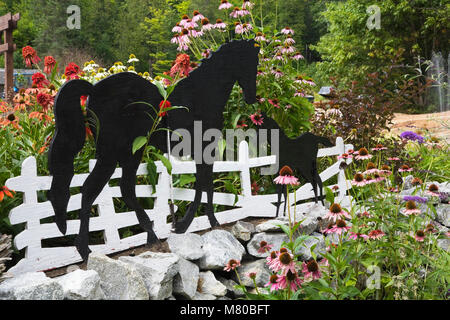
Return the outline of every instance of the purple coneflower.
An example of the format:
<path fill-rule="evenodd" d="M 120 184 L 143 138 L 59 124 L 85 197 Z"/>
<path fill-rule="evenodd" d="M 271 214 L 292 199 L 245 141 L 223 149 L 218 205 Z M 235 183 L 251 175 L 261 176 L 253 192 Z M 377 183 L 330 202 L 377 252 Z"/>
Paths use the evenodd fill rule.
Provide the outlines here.
<path fill-rule="evenodd" d="M 335 233 L 339 235 L 347 231 L 352 228 L 347 226 L 345 220 L 339 219 L 341 220 L 337 220 L 335 225 L 331 228 L 328 228 L 325 232 L 326 234 Z"/>
<path fill-rule="evenodd" d="M 401 159 L 397 157 L 389 157 L 391 158 L 387 158 L 387 160 L 392 161 L 400 161 Z"/>
<path fill-rule="evenodd" d="M 352 159 L 353 157 L 353 156 L 347 153 L 345 153 L 343 154 L 338 156 L 337 158 L 338 160 L 343 159 Z"/>
<path fill-rule="evenodd" d="M 214 26 L 210 23 L 209 19 L 205 18 L 201 20 L 202 27 L 202 31 L 208 31 L 214 28 Z"/>
<path fill-rule="evenodd" d="M 272 274 L 270 278 L 268 283 L 264 285 L 266 286 L 264 287 L 270 287 L 270 292 L 275 291 L 280 289 L 280 285 L 278 281 L 278 276 L 276 274 Z"/>
<path fill-rule="evenodd" d="M 273 99 L 268 99 L 268 102 L 273 106 L 277 108 L 280 108 L 279 101 L 279 100 L 275 98 Z"/>
<path fill-rule="evenodd" d="M 381 239 L 381 238 L 386 235 L 385 234 L 383 231 L 379 230 L 372 230 L 368 235 L 370 239 L 377 240 Z"/>
<path fill-rule="evenodd" d="M 294 292 L 301 288 L 302 281 L 301 280 L 298 276 L 297 272 L 294 272 L 288 271 L 287 274 L 282 276 L 278 277 L 277 281 L 279 285 L 279 289 L 285 289 L 289 287 L 290 290 Z"/>
<path fill-rule="evenodd" d="M 221 0 L 221 4 L 219 6 L 219 10 L 225 10 L 230 9 L 233 5 L 226 0 Z"/>
<path fill-rule="evenodd" d="M 284 42 L 286 45 L 290 45 L 295 44 L 295 40 L 293 39 L 291 35 L 288 35 Z"/>
<path fill-rule="evenodd" d="M 279 176 L 274 179 L 274 182 L 277 184 L 288 185 L 297 185 L 299 184 L 298 180 L 299 179 L 294 176 L 293 177 L 293 172 L 291 168 L 289 166 L 285 166 L 280 170 L 279 175 Z"/>
<path fill-rule="evenodd" d="M 369 236 L 364 234 L 352 232 L 350 232 L 349 239 L 353 240 L 362 239 L 366 240 L 369 239 Z"/>
<path fill-rule="evenodd" d="M 407 165 L 402 165 L 398 171 L 401 172 L 409 172 L 413 171 L 413 168 L 411 168 Z"/>
<path fill-rule="evenodd" d="M 379 173 L 379 169 L 377 167 L 373 162 L 369 162 L 366 166 L 366 171 L 363 172 L 363 174 L 368 174 Z"/>
<path fill-rule="evenodd" d="M 259 42 L 263 42 L 267 41 L 267 40 L 263 34 L 264 33 L 259 32 L 256 34 L 255 41 Z"/>
<path fill-rule="evenodd" d="M 330 206 L 329 210 L 324 217 L 324 219 L 329 219 L 334 221 L 332 222 L 336 222 L 337 219 L 343 219 L 343 217 L 350 219 L 351 217 L 349 214 L 349 213 L 342 209 L 342 208 L 339 204 L 335 203 L 334 203 Z"/>
<path fill-rule="evenodd" d="M 290 54 L 295 52 L 295 48 L 289 45 L 286 45 L 282 47 L 281 52 L 283 54 Z"/>
<path fill-rule="evenodd" d="M 216 23 L 214 26 L 215 29 L 226 29 L 226 23 L 224 23 L 222 19 L 218 19 L 217 18 Z"/>
<path fill-rule="evenodd" d="M 261 126 L 263 123 L 264 118 L 259 113 L 255 113 L 250 116 L 251 121 L 256 125 L 259 126 Z"/>
<path fill-rule="evenodd" d="M 294 97 L 305 97 L 306 95 L 306 94 L 300 91 L 296 91 L 296 94 L 295 92 Z"/>
<path fill-rule="evenodd" d="M 318 279 L 322 276 L 320 271 L 319 264 L 313 259 L 307 262 L 303 262 L 302 267 L 302 271 L 305 280 L 309 281 Z"/>
<path fill-rule="evenodd" d="M 419 230 L 415 233 L 415 237 L 416 241 L 421 242 L 423 242 L 425 238 L 425 234 L 423 230 Z"/>
<path fill-rule="evenodd" d="M 281 32 L 282 33 L 286 35 L 294 35 L 294 31 L 289 27 L 286 27 L 282 29 Z"/>
<path fill-rule="evenodd" d="M 353 180 L 351 182 L 352 185 L 355 186 L 361 187 L 367 185 L 368 183 L 364 178 L 363 174 L 359 173 L 357 173 L 356 175 L 355 173 Z"/>
<path fill-rule="evenodd" d="M 243 0 L 243 3 L 242 8 L 245 9 L 253 9 L 254 5 L 255 4 L 248 0 Z"/>
<path fill-rule="evenodd" d="M 297 61 L 301 59 L 304 59 L 304 57 L 300 52 L 296 52 L 292 57 L 293 60 L 297 60 Z"/>
<path fill-rule="evenodd" d="M 427 189 L 426 194 L 427 194 L 431 196 L 440 197 L 439 191 L 439 187 L 435 184 L 431 184 L 428 188 L 428 191 Z"/>
<path fill-rule="evenodd" d="M 231 259 L 228 263 L 224 269 L 224 271 L 230 272 L 228 271 L 234 270 L 241 265 L 239 260 Z"/>
<path fill-rule="evenodd" d="M 377 144 L 375 148 L 372 148 L 372 151 L 377 151 L 386 150 L 387 148 L 380 144 Z"/>
<path fill-rule="evenodd" d="M 272 71 L 272 73 L 275 77 L 276 78 L 280 78 L 285 74 L 279 69 L 274 68 Z"/>
<path fill-rule="evenodd" d="M 269 245 L 266 241 L 261 241 L 260 244 L 260 248 L 258 249 L 258 253 L 263 254 L 267 252 L 270 252 L 271 248 L 272 250 L 273 245 Z"/>
<path fill-rule="evenodd" d="M 180 23 L 178 23 L 173 27 L 172 32 L 175 33 L 180 33 L 182 30 L 183 29 L 180 25 Z"/>
<path fill-rule="evenodd" d="M 237 7 L 236 6 L 230 14 L 230 17 L 232 17 L 236 19 L 242 17 L 243 17 L 250 14 L 251 13 L 247 10 L 242 8 Z"/>
<path fill-rule="evenodd" d="M 193 13 L 193 18 L 191 19 L 195 22 L 200 21 L 205 18 L 198 10 L 195 10 Z"/>
<path fill-rule="evenodd" d="M 371 156 L 366 148 L 362 148 L 358 150 L 358 155 L 356 155 L 355 159 L 360 160 L 365 160 L 370 159 L 372 158 L 372 154 Z"/>
<path fill-rule="evenodd" d="M 410 200 L 406 202 L 406 206 L 405 209 L 402 210 L 402 214 L 407 215 L 405 216 L 416 215 L 420 214 L 420 210 L 417 207 L 415 201 Z"/>

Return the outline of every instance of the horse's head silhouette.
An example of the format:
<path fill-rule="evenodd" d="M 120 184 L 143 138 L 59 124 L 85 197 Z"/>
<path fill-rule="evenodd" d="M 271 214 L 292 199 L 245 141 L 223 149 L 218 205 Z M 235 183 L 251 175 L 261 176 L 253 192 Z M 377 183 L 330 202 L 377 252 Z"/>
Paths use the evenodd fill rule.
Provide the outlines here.
<path fill-rule="evenodd" d="M 251 104 L 256 103 L 256 83 L 257 69 L 259 61 L 258 56 L 260 49 L 259 45 L 253 40 L 247 41 L 236 41 L 236 43 L 239 48 L 239 53 L 237 57 L 235 57 L 236 61 L 235 61 L 233 70 L 237 79 L 238 83 L 243 90 L 244 94 L 244 99 L 247 104 Z"/>

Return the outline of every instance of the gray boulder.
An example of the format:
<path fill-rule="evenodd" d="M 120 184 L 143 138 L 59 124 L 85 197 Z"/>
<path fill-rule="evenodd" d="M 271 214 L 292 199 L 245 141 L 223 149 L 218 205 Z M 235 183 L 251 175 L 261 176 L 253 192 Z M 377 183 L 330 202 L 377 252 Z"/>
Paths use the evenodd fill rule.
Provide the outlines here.
<path fill-rule="evenodd" d="M 101 280 L 100 284 L 107 300 L 149 300 L 149 295 L 144 280 L 134 265 L 117 260 L 114 260 L 100 253 L 91 253 L 88 260 L 87 267 L 88 270 L 95 270 L 99 275 Z"/>
<path fill-rule="evenodd" d="M 437 242 L 437 246 L 445 251 L 449 252 L 450 243 L 450 239 L 446 238 L 447 239 L 438 239 Z"/>
<path fill-rule="evenodd" d="M 263 287 L 269 280 L 272 273 L 266 264 L 266 259 L 261 259 L 251 262 L 242 264 L 237 270 L 241 281 L 244 286 L 254 288 L 255 286 L 252 279 L 248 277 L 248 273 L 254 272 L 256 275 L 255 279 L 257 287 Z M 233 275 L 233 280 L 238 281 L 236 274 Z"/>
<path fill-rule="evenodd" d="M 218 297 L 225 296 L 227 292 L 227 290 L 226 286 L 216 279 L 214 274 L 210 271 L 205 271 L 207 272 L 200 272 L 199 277 L 198 287 L 198 291 L 203 294 L 210 294 Z"/>
<path fill-rule="evenodd" d="M 205 293 L 196 292 L 196 293 L 192 300 L 216 300 L 219 299 L 215 296 L 211 294 Z"/>
<path fill-rule="evenodd" d="M 238 239 L 244 241 L 248 241 L 251 239 L 251 235 L 255 232 L 255 227 L 252 223 L 240 221 L 238 221 L 232 228 L 231 233 Z"/>
<path fill-rule="evenodd" d="M 243 291 L 234 287 L 239 284 L 238 283 L 231 279 L 226 279 L 222 277 L 218 277 L 218 280 L 227 288 L 228 292 L 229 292 L 233 294 L 235 298 L 243 297 L 244 295 Z"/>
<path fill-rule="evenodd" d="M 201 258 L 204 256 L 203 245 L 203 240 L 201 236 L 193 233 L 179 234 L 171 233 L 167 241 L 169 247 L 172 253 L 174 253 L 183 258 L 187 260 L 196 260 Z"/>
<path fill-rule="evenodd" d="M 205 254 L 198 262 L 201 269 L 205 270 L 223 270 L 223 269 L 231 259 L 237 260 L 241 260 L 243 255 L 245 254 L 245 249 L 242 245 L 230 232 L 223 230 L 214 230 L 207 233 L 202 236 L 204 242 L 203 249 Z"/>
<path fill-rule="evenodd" d="M 100 277 L 97 272 L 93 270 L 89 270 L 85 271 L 80 269 L 77 270 L 55 279 L 62 287 L 64 292 L 64 298 L 68 300 L 101 300 L 105 299 L 105 295 L 100 285 Z"/>
<path fill-rule="evenodd" d="M 6 280 L 0 284 L 0 300 L 64 300 L 64 294 L 62 286 L 55 280 L 47 277 L 44 272 L 33 272 L 29 273 L 26 273 Z"/>
<path fill-rule="evenodd" d="M 180 258 L 178 262 L 178 274 L 174 277 L 173 284 L 173 292 L 183 296 L 184 297 L 189 299 L 193 299 L 197 290 L 198 283 L 199 279 L 199 267 L 194 263 L 182 258 Z"/>
<path fill-rule="evenodd" d="M 447 227 L 450 227 L 450 205 L 448 204 L 439 204 L 436 209 L 437 217 L 437 221 L 443 225 Z"/>
<path fill-rule="evenodd" d="M 133 257 L 125 256 L 119 258 L 119 261 L 132 265 L 140 274 L 144 282 L 150 298 L 152 300 L 164 300 L 172 295 L 173 285 L 173 279 L 178 272 L 178 264 L 179 258 L 176 254 L 168 253 L 145 252 L 137 256 Z"/>
<path fill-rule="evenodd" d="M 255 257 L 259 258 L 263 258 L 267 257 L 270 253 L 266 252 L 262 253 L 258 253 L 260 246 L 261 241 L 264 241 L 273 246 L 271 250 L 279 250 L 283 242 L 289 242 L 289 237 L 284 233 L 269 233 L 264 232 L 255 234 L 251 240 L 247 245 L 247 249 L 249 254 Z"/>
<path fill-rule="evenodd" d="M 279 226 L 280 225 L 289 226 L 289 222 L 288 219 L 285 219 L 281 217 L 280 218 L 269 220 L 260 224 L 256 226 L 256 232 L 260 233 L 263 232 L 283 232 Z"/>

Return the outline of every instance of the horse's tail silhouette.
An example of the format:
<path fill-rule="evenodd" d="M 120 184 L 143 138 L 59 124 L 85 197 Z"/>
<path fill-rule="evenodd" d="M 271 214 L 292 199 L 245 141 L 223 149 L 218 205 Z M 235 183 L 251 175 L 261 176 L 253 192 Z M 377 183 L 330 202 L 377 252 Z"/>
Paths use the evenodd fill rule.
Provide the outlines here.
<path fill-rule="evenodd" d="M 74 172 L 74 160 L 76 155 L 80 152 L 84 145 L 86 137 L 86 130 L 85 119 L 81 108 L 80 101 L 81 96 L 88 96 L 93 94 L 94 86 L 88 82 L 83 80 L 72 80 L 63 85 L 56 96 L 54 106 L 55 121 L 56 125 L 55 132 L 49 151 L 48 160 L 48 167 L 51 175 L 53 176 L 51 190 L 47 195 L 52 204 L 56 218 L 56 223 L 60 231 L 64 234 L 66 233 L 67 208 L 70 197 L 70 185 Z"/>

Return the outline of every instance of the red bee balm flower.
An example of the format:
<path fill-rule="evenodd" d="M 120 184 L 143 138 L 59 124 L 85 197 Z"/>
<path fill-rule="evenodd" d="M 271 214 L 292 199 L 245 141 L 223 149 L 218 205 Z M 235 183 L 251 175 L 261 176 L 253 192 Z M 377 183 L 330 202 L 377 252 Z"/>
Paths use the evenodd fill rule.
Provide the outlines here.
<path fill-rule="evenodd" d="M 48 74 L 52 73 L 53 70 L 56 65 L 56 60 L 51 56 L 46 56 L 44 60 L 45 65 L 44 67 L 44 71 L 47 75 Z"/>
<path fill-rule="evenodd" d="M 173 66 L 170 71 L 170 75 L 173 79 L 178 73 L 181 77 L 187 77 L 192 69 L 190 63 L 190 59 L 189 55 L 185 54 L 182 54 L 178 55 Z"/>
<path fill-rule="evenodd" d="M 68 80 L 77 79 L 79 79 L 78 73 L 79 75 L 80 71 L 80 67 L 74 63 L 72 62 L 66 67 L 65 72 L 65 76 L 66 76 Z"/>
<path fill-rule="evenodd" d="M 162 100 L 164 101 L 161 101 L 159 106 L 160 110 L 160 111 L 158 115 L 159 117 L 163 117 L 167 115 L 167 112 L 164 112 L 165 109 L 168 109 L 172 107 L 171 104 L 168 100 L 166 101 Z"/>
<path fill-rule="evenodd" d="M 38 72 L 34 74 L 33 74 L 32 78 L 33 84 L 34 85 L 38 88 L 42 88 L 45 86 L 49 85 L 50 83 L 47 79 L 45 75 L 39 72 Z"/>
<path fill-rule="evenodd" d="M 27 46 L 22 49 L 22 54 L 25 61 L 27 67 L 32 67 L 32 64 L 36 64 L 40 62 L 41 60 L 37 55 L 36 51 L 30 46 Z"/>

